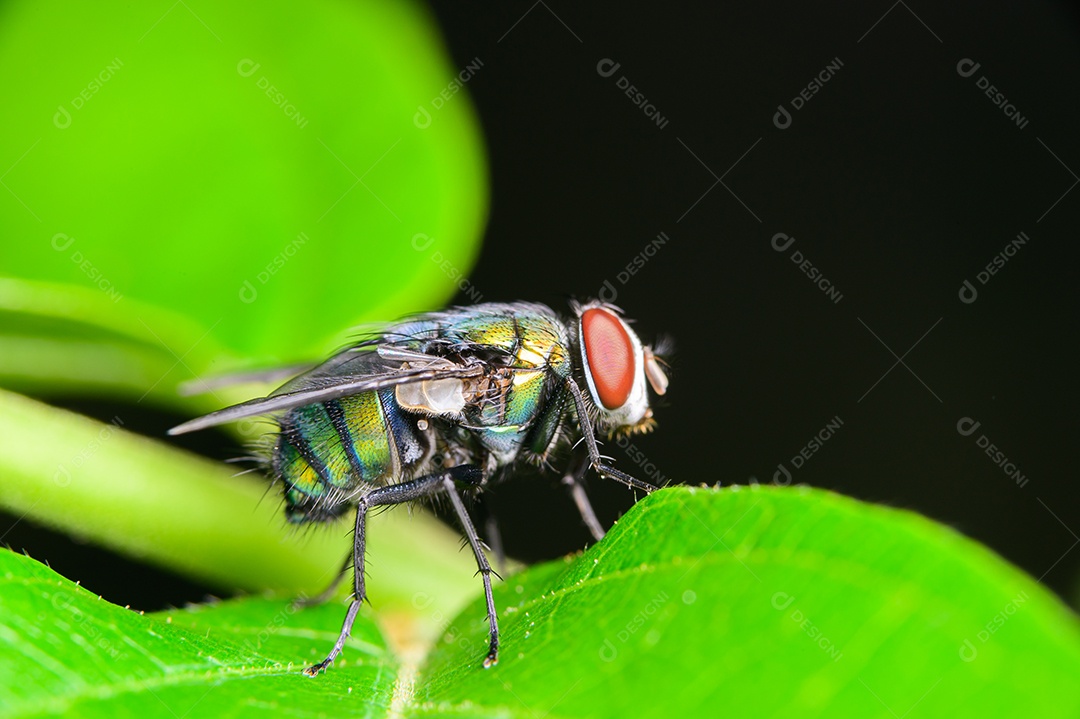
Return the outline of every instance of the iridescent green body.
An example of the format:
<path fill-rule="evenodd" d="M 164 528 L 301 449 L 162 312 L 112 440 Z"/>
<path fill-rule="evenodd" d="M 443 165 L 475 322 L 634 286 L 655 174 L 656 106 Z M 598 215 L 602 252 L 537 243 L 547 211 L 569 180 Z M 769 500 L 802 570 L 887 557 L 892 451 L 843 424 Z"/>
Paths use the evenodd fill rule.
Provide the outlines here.
<path fill-rule="evenodd" d="M 447 466 L 470 464 L 483 468 L 487 480 L 520 459 L 542 463 L 565 435 L 566 424 L 573 417 L 564 383 L 572 371 L 571 353 L 575 341 L 561 320 L 547 306 L 517 303 L 481 305 L 420 316 L 382 330 L 378 336 L 348 349 L 323 366 L 293 381 L 280 391 L 318 383 L 320 378 L 348 373 L 385 372 L 392 363 L 370 348 L 387 346 L 459 363 L 471 357 L 484 362 L 485 372 L 478 378 L 445 380 L 436 389 L 460 390 L 461 402 L 450 407 L 409 404 L 396 389 L 374 390 L 290 410 L 280 421 L 281 430 L 271 458 L 275 475 L 284 482 L 288 517 L 295 522 L 328 520 L 342 513 L 362 495 L 380 486 L 407 481 Z"/>

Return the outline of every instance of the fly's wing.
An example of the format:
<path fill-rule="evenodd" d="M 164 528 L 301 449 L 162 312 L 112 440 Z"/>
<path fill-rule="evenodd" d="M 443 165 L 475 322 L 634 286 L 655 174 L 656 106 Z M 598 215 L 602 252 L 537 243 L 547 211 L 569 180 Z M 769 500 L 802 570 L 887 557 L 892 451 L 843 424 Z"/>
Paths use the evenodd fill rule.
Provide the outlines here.
<path fill-rule="evenodd" d="M 486 330 L 493 324 L 516 323 L 518 317 L 530 315 L 555 321 L 556 315 L 546 306 L 527 303 L 489 303 L 470 307 L 454 307 L 443 311 L 416 315 L 380 329 L 311 370 L 292 379 L 270 395 L 226 408 L 182 424 L 168 431 L 172 436 L 246 418 L 277 412 L 366 392 L 431 380 L 480 377 L 489 363 L 507 363 L 511 358 L 510 350 L 516 340 L 508 331 L 497 343 L 485 338 Z"/>
<path fill-rule="evenodd" d="M 265 384 L 273 382 L 280 382 L 312 369 L 315 365 L 311 363 L 292 365 L 240 372 L 185 381 L 178 386 L 177 391 L 182 396 L 193 396 L 210 393 L 218 389 L 247 384 Z"/>
<path fill-rule="evenodd" d="M 381 344 L 373 340 L 347 349 L 315 368 L 291 380 L 270 395 L 225 408 L 184 423 L 169 430 L 170 435 L 182 434 L 246 418 L 278 412 L 370 391 L 430 380 L 453 378 L 474 378 L 483 374 L 484 366 L 476 362 L 454 362 L 439 356 L 389 344 Z"/>

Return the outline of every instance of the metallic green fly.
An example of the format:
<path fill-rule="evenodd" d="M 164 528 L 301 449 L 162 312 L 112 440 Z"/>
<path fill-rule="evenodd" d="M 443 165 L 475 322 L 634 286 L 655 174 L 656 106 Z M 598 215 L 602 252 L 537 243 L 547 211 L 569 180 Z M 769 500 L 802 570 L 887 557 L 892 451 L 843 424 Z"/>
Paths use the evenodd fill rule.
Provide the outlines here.
<path fill-rule="evenodd" d="M 474 554 L 485 589 L 490 638 L 485 668 L 498 661 L 499 635 L 488 561 L 462 499 L 462 491 L 475 492 L 508 477 L 521 462 L 547 467 L 555 454 L 571 455 L 564 479 L 590 532 L 598 541 L 604 534 L 580 482 L 587 469 L 647 493 L 656 488 L 613 467 L 600 454 L 596 437 L 648 431 L 654 426 L 646 384 L 658 395 L 664 394 L 669 381 L 651 347 L 642 344 L 617 307 L 597 302 L 571 303 L 572 317 L 562 318 L 546 305 L 530 303 L 487 303 L 413 316 L 385 327 L 283 385 L 271 395 L 229 407 L 173 428 L 169 434 L 179 434 L 253 416 L 276 413 L 280 427 L 267 464 L 273 475 L 283 483 L 287 518 L 293 523 L 328 522 L 355 508 L 354 545 L 337 580 L 319 598 L 329 598 L 351 562 L 355 589 L 338 640 L 324 660 L 304 670 L 312 677 L 328 667 L 341 652 L 364 598 L 365 520 L 369 509 L 445 494 L 449 498 Z M 487 525 L 488 541 L 498 547 L 493 524 Z"/>

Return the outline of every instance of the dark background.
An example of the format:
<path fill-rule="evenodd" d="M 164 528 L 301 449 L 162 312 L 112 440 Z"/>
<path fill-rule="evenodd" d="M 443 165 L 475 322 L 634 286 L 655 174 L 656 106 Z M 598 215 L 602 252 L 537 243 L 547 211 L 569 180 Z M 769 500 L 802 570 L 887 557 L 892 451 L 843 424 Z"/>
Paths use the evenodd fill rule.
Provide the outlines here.
<path fill-rule="evenodd" d="M 493 181 L 491 222 L 473 282 L 486 301 L 525 298 L 564 305 L 566 295 L 594 296 L 608 280 L 644 337 L 667 332 L 675 339 L 671 390 L 657 411 L 658 431 L 634 442 L 664 476 L 683 483 L 771 482 L 782 462 L 799 482 L 922 512 L 984 542 L 1059 592 L 1075 597 L 1080 563 L 1076 469 L 1076 245 L 1080 192 L 1070 192 L 1080 168 L 1076 123 L 1080 88 L 1080 32 L 1072 9 L 1053 3 L 896 3 L 703 3 L 699 5 L 522 3 L 496 10 L 480 3 L 437 3 L 436 10 L 458 67 L 478 58 L 485 64 L 468 84 L 488 140 Z M 530 559 L 549 557 L 583 546 L 589 539 L 554 478 L 503 486 L 493 493 L 510 553 Z M 593 479 L 589 491 L 605 524 L 631 505 L 627 489 Z M 975 276 L 1022 230 L 1031 239 L 984 287 Z M 792 110 L 792 99 L 835 57 L 844 65 L 799 111 Z M 1022 130 L 975 85 L 984 74 L 1029 121 Z M 790 260 L 798 249 L 844 296 L 836 305 Z M 843 426 L 796 472 L 790 459 L 836 416 Z M 1028 480 L 1021 488 L 976 445 L 981 434 L 998 446 Z M 661 231 L 671 239 L 624 285 L 618 275 Z M 635 86 L 668 122 L 660 129 L 616 84 L 622 76 Z M 769 244 L 779 231 L 797 239 L 783 254 Z M 785 131 L 772 123 L 781 102 L 794 117 Z M 965 278 L 980 291 L 971 305 L 958 299 Z M 612 77 L 601 77 L 596 66 L 605 57 L 621 64 Z M 982 64 L 969 79 L 956 72 L 964 57 Z M 956 431 L 963 416 L 982 422 L 970 437 Z M 610 450 L 624 470 L 646 473 L 616 448 Z"/>
<path fill-rule="evenodd" d="M 434 6 L 456 67 L 483 62 L 467 84 L 487 138 L 492 178 L 491 216 L 482 255 L 470 279 L 485 301 L 533 299 L 564 308 L 567 296 L 594 297 L 607 281 L 647 342 L 661 332 L 675 338 L 671 390 L 657 409 L 658 432 L 633 440 L 658 476 L 609 443 L 618 466 L 645 479 L 698 483 L 772 482 L 782 463 L 794 481 L 921 512 L 983 542 L 1075 603 L 1080 593 L 1080 511 L 1076 487 L 1076 230 L 1080 212 L 1080 143 L 1076 130 L 1080 76 L 1080 21 L 1070 6 L 1054 3 L 936 3 L 863 3 L 646 4 L 527 2 L 506 6 L 442 1 Z M 490 493 L 510 554 L 533 562 L 582 548 L 590 539 L 556 477 L 527 472 Z M 105 560 L 122 573 L 126 562 L 22 523 L 5 541 L 51 560 L 59 571 Z M 201 598 L 204 588 L 139 567 L 153 581 L 117 597 L 102 579 L 95 590 L 147 609 Z M 603 524 L 609 524 L 634 501 L 625 487 L 592 478 L 588 486 Z M 1021 231 L 1031 239 L 983 286 L 976 277 Z M 1020 129 L 975 84 L 985 75 L 1028 122 Z M 797 249 L 843 296 L 834 303 L 790 259 Z M 843 66 L 797 111 L 791 100 L 836 58 Z M 997 446 L 1027 480 L 1021 487 L 976 444 L 981 435 Z M 841 428 L 798 469 L 791 459 L 837 417 Z M 660 128 L 617 85 L 625 76 L 665 120 Z M 618 274 L 663 231 L 669 239 L 632 277 Z M 185 441 L 221 457 L 224 435 L 204 434 Z M 179 418 L 144 414 L 131 425 L 164 431 Z M 956 64 L 967 57 L 981 65 L 970 78 L 960 77 Z M 981 423 L 970 437 L 959 434 L 956 423 L 965 416 Z M 782 103 L 793 117 L 783 131 L 772 120 Z M 783 253 L 770 244 L 777 232 L 796 238 Z M 113 417 L 114 407 L 70 405 L 98 416 Z M 965 279 L 979 290 L 974 303 L 960 302 Z M 604 58 L 620 64 L 609 78 L 596 70 Z"/>

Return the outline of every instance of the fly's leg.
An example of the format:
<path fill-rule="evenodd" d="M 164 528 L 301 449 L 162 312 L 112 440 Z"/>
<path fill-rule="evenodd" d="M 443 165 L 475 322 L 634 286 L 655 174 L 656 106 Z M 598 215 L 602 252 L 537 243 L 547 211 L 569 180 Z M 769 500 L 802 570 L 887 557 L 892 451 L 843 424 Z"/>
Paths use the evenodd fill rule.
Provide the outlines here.
<path fill-rule="evenodd" d="M 574 457 L 562 480 L 563 484 L 567 486 L 583 520 L 593 537 L 598 543 L 605 536 L 605 532 L 598 520 L 582 484 L 581 480 L 589 466 L 589 458 L 587 454 L 577 453 Z"/>
<path fill-rule="evenodd" d="M 497 663 L 499 641 L 497 616 L 495 608 L 490 577 L 492 570 L 481 548 L 479 539 L 463 503 L 454 481 L 450 478 L 442 479 L 443 487 L 450 499 L 461 523 L 474 554 L 483 582 L 487 607 L 490 640 L 488 653 L 483 662 L 484 667 L 488 668 Z"/>
<path fill-rule="evenodd" d="M 476 507 L 481 521 L 479 522 L 484 528 L 484 534 L 486 542 L 495 556 L 496 565 L 499 572 L 505 574 L 506 568 L 506 555 L 497 521 L 483 495 L 479 495 L 476 501 Z"/>
<path fill-rule="evenodd" d="M 371 505 L 366 496 L 358 502 L 354 540 L 353 558 L 354 570 L 354 588 L 353 597 L 347 612 L 340 634 L 331 651 L 323 661 L 304 669 L 304 674 L 314 677 L 327 668 L 341 652 L 348 637 L 361 605 L 366 597 L 365 588 L 364 567 L 366 513 Z"/>
<path fill-rule="evenodd" d="M 324 603 L 333 597 L 344 578 L 348 569 L 353 561 L 354 556 L 353 552 L 349 552 L 345 557 L 342 565 L 329 585 L 321 592 L 313 597 L 302 597 L 297 600 L 296 604 L 301 607 L 307 607 L 316 606 Z"/>
<path fill-rule="evenodd" d="M 581 390 L 572 378 L 567 378 L 566 384 L 574 399 L 579 425 L 585 441 L 591 466 L 601 475 L 618 481 L 632 488 L 639 489 L 648 493 L 657 490 L 656 486 L 635 478 L 603 462 L 596 442 L 595 433 L 590 421 L 587 409 Z"/>
<path fill-rule="evenodd" d="M 338 638 L 330 652 L 324 660 L 303 670 L 305 674 L 313 677 L 328 667 L 340 654 L 349 635 L 359 610 L 366 597 L 364 572 L 365 548 L 366 512 L 373 507 L 395 505 L 419 499 L 437 492 L 444 488 L 447 481 L 452 488 L 454 480 L 478 483 L 481 476 L 480 469 L 464 465 L 406 482 L 377 488 L 358 501 L 352 560 L 354 571 L 354 589 L 353 596 Z"/>

